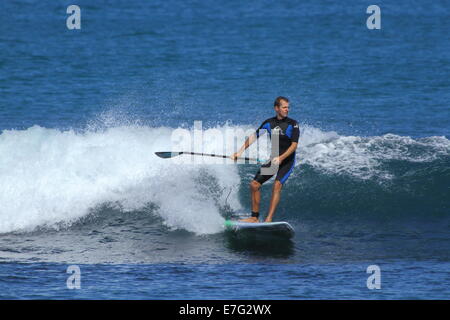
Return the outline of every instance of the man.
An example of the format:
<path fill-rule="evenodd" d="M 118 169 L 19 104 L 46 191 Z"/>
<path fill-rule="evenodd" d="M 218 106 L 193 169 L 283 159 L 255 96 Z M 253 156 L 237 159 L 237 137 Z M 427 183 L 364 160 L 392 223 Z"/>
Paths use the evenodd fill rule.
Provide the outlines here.
<path fill-rule="evenodd" d="M 260 130 L 264 129 L 268 131 L 272 141 L 272 151 L 271 162 L 262 166 L 250 184 L 252 212 L 251 217 L 241 221 L 246 222 L 259 222 L 259 208 L 261 195 L 260 192 L 261 185 L 272 177 L 276 172 L 276 178 L 273 187 L 272 195 L 268 214 L 264 222 L 271 222 L 280 199 L 281 189 L 291 173 L 295 164 L 295 151 L 298 145 L 299 133 L 299 129 L 297 121 L 287 117 L 289 110 L 289 99 L 280 96 L 275 99 L 274 106 L 276 116 L 265 120 L 253 135 L 248 138 L 238 152 L 235 153 L 230 157 L 233 161 L 240 157 L 245 150 L 255 141 L 259 138 Z M 278 150 L 274 150 L 275 147 L 278 141 Z M 274 171 L 274 167 L 279 170 Z"/>

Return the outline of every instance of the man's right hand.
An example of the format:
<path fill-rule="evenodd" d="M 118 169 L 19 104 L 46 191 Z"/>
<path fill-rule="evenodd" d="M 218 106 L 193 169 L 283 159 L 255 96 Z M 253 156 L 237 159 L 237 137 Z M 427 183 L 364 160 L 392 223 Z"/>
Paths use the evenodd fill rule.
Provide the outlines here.
<path fill-rule="evenodd" d="M 241 153 L 237 152 L 235 153 L 233 153 L 230 157 L 231 160 L 236 161 L 238 157 L 239 158 L 241 155 Z"/>

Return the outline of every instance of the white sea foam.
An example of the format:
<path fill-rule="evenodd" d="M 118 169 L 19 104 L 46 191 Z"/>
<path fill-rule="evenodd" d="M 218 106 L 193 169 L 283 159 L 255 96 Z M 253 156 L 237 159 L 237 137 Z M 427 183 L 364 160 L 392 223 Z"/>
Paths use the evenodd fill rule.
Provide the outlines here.
<path fill-rule="evenodd" d="M 375 177 L 379 179 L 389 179 L 393 178 L 392 174 L 382 168 L 382 164 L 387 161 L 398 160 L 412 162 L 429 162 L 441 157 L 450 155 L 450 141 L 444 137 L 431 137 L 416 139 L 409 137 L 388 134 L 381 136 L 366 137 L 352 136 L 342 136 L 334 132 L 324 132 L 319 129 L 305 125 L 302 129 L 299 145 L 300 152 L 298 156 L 298 164 L 305 163 L 310 165 L 321 171 L 337 174 L 349 175 L 361 179 L 371 179 Z"/>
<path fill-rule="evenodd" d="M 150 202 L 160 207 L 157 211 L 167 226 L 176 229 L 183 229 L 200 234 L 219 232 L 223 224 L 223 219 L 213 198 L 203 190 L 196 179 L 205 169 L 213 178 L 221 189 L 230 189 L 240 182 L 236 166 L 225 166 L 185 165 L 156 157 L 153 152 L 170 149 L 170 136 L 173 129 L 138 126 L 115 127 L 97 132 L 77 133 L 73 131 L 62 131 L 35 126 L 25 130 L 5 130 L 0 136 L 0 227 L 1 233 L 25 229 L 26 230 L 43 225 L 53 226 L 62 222 L 69 223 L 89 213 L 89 210 L 103 203 L 119 202 L 124 210 L 133 210 L 141 208 Z M 226 201 L 235 208 L 240 208 L 235 187 Z"/>

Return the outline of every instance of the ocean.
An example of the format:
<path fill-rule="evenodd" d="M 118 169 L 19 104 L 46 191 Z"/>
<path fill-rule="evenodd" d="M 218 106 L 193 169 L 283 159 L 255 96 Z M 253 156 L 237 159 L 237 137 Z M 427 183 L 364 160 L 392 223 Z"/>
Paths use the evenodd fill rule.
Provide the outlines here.
<path fill-rule="evenodd" d="M 137 1 L 21 1 L 3 1 L 0 16 L 0 299 L 450 299 L 450 47 L 450 6 L 448 1 L 378 1 L 382 29 L 369 29 L 367 8 L 372 4 L 364 1 L 191 1 L 169 0 Z M 278 95 L 290 98 L 290 117 L 300 122 L 300 137 L 295 169 L 285 184 L 274 220 L 290 222 L 296 232 L 293 239 L 242 238 L 224 230 L 224 220 L 244 217 L 250 213 L 249 184 L 258 169 L 258 164 L 185 156 L 169 159 L 158 158 L 154 153 L 180 147 L 178 133 L 188 137 L 183 147 L 196 152 L 232 154 L 243 142 L 246 134 L 274 115 L 273 102 Z M 80 29 L 68 29 L 68 6 L 76 4 L 80 10 Z M 261 215 L 268 211 L 273 179 L 262 186 Z M 268 155 L 268 141 L 262 138 L 258 148 L 249 147 L 249 157 Z"/>

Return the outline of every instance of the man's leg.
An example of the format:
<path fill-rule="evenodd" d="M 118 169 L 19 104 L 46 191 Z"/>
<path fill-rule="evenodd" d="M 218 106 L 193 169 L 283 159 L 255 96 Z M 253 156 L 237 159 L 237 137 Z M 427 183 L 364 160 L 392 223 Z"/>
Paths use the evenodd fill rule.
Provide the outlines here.
<path fill-rule="evenodd" d="M 252 208 L 252 212 L 259 213 L 259 209 L 261 196 L 260 187 L 261 189 L 261 184 L 258 182 L 254 180 L 252 180 L 252 181 L 250 184 L 251 194 Z"/>
<path fill-rule="evenodd" d="M 272 222 L 273 217 L 276 211 L 277 206 L 280 200 L 282 187 L 292 172 L 294 168 L 295 164 L 295 155 L 284 160 L 280 167 L 275 181 L 273 187 L 272 195 L 268 214 L 264 222 Z"/>
<path fill-rule="evenodd" d="M 271 222 L 275 212 L 280 199 L 282 187 L 283 186 L 281 182 L 279 180 L 275 180 L 273 187 L 272 195 L 269 210 L 267 218 L 266 216 L 265 222 Z"/>
<path fill-rule="evenodd" d="M 258 181 L 252 180 L 250 184 L 251 196 L 252 217 L 242 220 L 240 221 L 245 222 L 258 222 L 259 220 L 258 216 L 254 216 L 253 212 L 254 213 L 258 213 L 259 216 L 259 208 L 261 196 L 260 187 L 261 189 L 261 185 Z"/>

